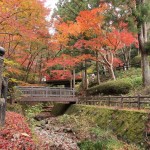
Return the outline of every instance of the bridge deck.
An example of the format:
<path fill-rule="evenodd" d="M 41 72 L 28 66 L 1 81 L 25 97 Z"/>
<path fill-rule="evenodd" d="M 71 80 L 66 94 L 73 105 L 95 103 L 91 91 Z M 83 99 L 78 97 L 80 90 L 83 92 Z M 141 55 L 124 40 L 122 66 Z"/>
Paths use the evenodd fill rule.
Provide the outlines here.
<path fill-rule="evenodd" d="M 71 102 L 77 102 L 78 99 L 74 97 L 75 98 L 63 97 L 22 97 L 20 101 L 27 102 L 66 102 L 64 103 Z"/>
<path fill-rule="evenodd" d="M 34 102 L 76 102 L 77 100 L 77 98 L 75 96 L 75 91 L 74 89 L 66 88 L 58 88 L 42 87 L 17 87 L 22 93 L 22 97 L 20 101 L 24 101 L 29 102 L 29 101 Z"/>

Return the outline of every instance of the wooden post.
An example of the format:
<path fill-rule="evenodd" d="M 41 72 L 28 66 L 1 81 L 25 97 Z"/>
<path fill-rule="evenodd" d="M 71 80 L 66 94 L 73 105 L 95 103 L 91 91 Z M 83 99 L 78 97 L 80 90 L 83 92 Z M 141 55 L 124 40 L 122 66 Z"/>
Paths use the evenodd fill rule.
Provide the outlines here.
<path fill-rule="evenodd" d="M 2 94 L 2 79 L 3 65 L 3 60 L 4 62 L 3 56 L 5 53 L 5 52 L 4 48 L 0 47 L 0 126 L 4 126 L 5 120 L 6 106 L 6 102 L 4 98 L 1 98 Z"/>
<path fill-rule="evenodd" d="M 46 97 L 48 97 L 48 87 L 46 87 Z"/>
<path fill-rule="evenodd" d="M 121 95 L 120 107 L 123 108 L 123 96 Z"/>
<path fill-rule="evenodd" d="M 108 101 L 108 106 L 110 106 L 110 100 L 111 98 L 109 94 Z"/>
<path fill-rule="evenodd" d="M 31 96 L 33 96 L 33 87 L 31 87 Z"/>
<path fill-rule="evenodd" d="M 73 97 L 75 97 L 75 88 L 71 89 L 73 90 Z"/>
<path fill-rule="evenodd" d="M 137 98 L 138 100 L 138 108 L 140 111 L 140 96 L 139 94 Z"/>

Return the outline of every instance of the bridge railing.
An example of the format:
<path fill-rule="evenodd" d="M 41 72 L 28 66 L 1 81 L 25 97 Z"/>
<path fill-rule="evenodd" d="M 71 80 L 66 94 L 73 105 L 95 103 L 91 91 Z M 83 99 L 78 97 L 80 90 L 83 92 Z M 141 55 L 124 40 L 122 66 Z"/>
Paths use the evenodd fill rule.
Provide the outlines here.
<path fill-rule="evenodd" d="M 17 89 L 18 89 L 22 92 L 23 96 L 32 97 L 74 97 L 75 95 L 75 90 L 71 88 L 72 89 L 68 88 L 59 88 L 43 87 L 24 87 L 18 86 Z"/>

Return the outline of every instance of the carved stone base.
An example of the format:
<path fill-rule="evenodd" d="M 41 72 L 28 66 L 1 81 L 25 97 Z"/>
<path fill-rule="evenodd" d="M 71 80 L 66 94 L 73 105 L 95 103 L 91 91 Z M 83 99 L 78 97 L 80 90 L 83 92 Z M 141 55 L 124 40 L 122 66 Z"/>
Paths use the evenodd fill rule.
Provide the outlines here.
<path fill-rule="evenodd" d="M 4 98 L 0 98 L 0 126 L 4 126 L 5 120 L 5 118 L 6 106 L 5 99 Z"/>

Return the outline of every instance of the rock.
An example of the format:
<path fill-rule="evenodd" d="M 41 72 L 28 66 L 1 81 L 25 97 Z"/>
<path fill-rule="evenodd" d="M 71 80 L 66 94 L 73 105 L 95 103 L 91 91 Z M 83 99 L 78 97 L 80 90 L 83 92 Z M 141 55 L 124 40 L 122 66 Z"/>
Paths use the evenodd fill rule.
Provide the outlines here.
<path fill-rule="evenodd" d="M 56 127 L 54 127 L 54 131 L 56 132 L 60 131 L 60 128 Z"/>
<path fill-rule="evenodd" d="M 52 117 L 51 118 L 44 120 L 41 121 L 40 124 L 42 126 L 34 128 L 37 135 L 41 140 L 41 142 L 44 138 L 43 145 L 48 145 L 48 146 L 47 150 L 79 150 L 79 148 L 77 144 L 78 142 L 78 138 L 77 140 L 75 133 L 74 135 L 72 128 L 71 130 L 70 126 L 68 127 L 60 126 L 60 125 L 56 118 Z"/>
<path fill-rule="evenodd" d="M 40 132 L 41 128 L 42 127 L 37 126 L 39 127 L 35 127 L 35 130 L 39 130 Z"/>
<path fill-rule="evenodd" d="M 46 124 L 45 127 L 46 130 L 49 130 L 50 128 L 49 124 Z"/>
<path fill-rule="evenodd" d="M 48 124 L 48 120 L 45 120 L 45 124 Z"/>
<path fill-rule="evenodd" d="M 46 112 L 41 112 L 41 113 L 35 116 L 34 119 L 38 121 L 44 120 L 45 119 L 51 117 L 51 114 L 48 112 L 44 113 Z"/>
<path fill-rule="evenodd" d="M 41 126 L 45 126 L 46 122 L 47 121 L 43 120 L 40 122 Z"/>
<path fill-rule="evenodd" d="M 42 124 L 41 129 L 45 129 L 45 125 L 44 127 Z"/>
<path fill-rule="evenodd" d="M 65 128 L 62 130 L 66 133 L 73 133 L 72 129 L 70 128 Z"/>

